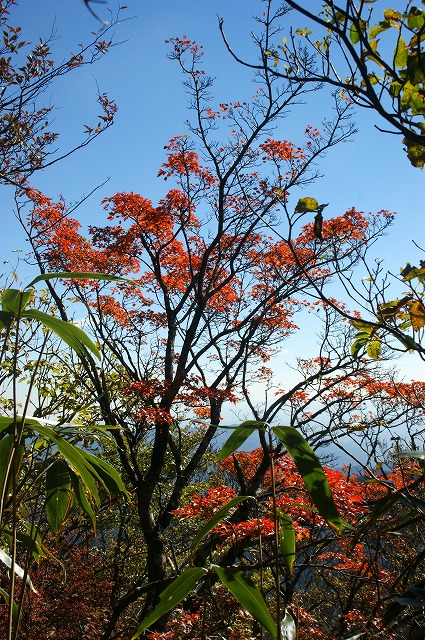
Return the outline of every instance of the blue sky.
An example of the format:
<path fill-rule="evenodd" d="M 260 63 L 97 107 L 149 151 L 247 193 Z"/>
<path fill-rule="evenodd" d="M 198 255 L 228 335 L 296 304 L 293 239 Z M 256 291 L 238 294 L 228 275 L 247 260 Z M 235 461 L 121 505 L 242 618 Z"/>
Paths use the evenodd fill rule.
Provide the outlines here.
<path fill-rule="evenodd" d="M 61 134 L 58 147 L 63 151 L 83 136 L 83 124 L 89 123 L 98 112 L 95 101 L 96 85 L 115 99 L 119 107 L 115 125 L 89 147 L 55 166 L 35 175 L 31 182 L 54 199 L 61 193 L 67 201 L 77 201 L 110 176 L 108 184 L 81 209 L 79 216 L 84 222 L 100 220 L 102 213 L 99 203 L 101 197 L 122 190 L 133 190 L 155 200 L 164 194 L 164 183 L 155 176 L 164 157 L 163 147 L 171 136 L 185 132 L 186 100 L 178 65 L 166 58 L 168 47 L 164 41 L 171 36 L 184 34 L 204 45 L 206 68 L 216 79 L 215 92 L 218 102 L 244 99 L 253 93 L 251 74 L 231 60 L 224 47 L 219 33 L 217 16 L 223 17 L 229 38 L 237 51 L 252 58 L 254 54 L 249 35 L 257 26 L 251 16 L 262 10 L 260 0 L 216 0 L 208 4 L 190 0 L 151 2 L 128 0 L 123 16 L 128 18 L 115 28 L 114 40 L 120 43 L 99 63 L 59 79 L 45 97 L 55 105 L 55 127 Z M 393 231 L 376 246 L 376 255 L 386 258 L 390 268 L 395 269 L 418 256 L 410 241 L 421 239 L 424 229 L 423 220 L 425 173 L 411 167 L 402 149 L 400 137 L 381 134 L 373 126 L 382 123 L 369 111 L 359 110 L 354 116 L 360 132 L 351 141 L 331 150 L 319 166 L 324 177 L 308 192 L 322 202 L 329 202 L 328 215 L 338 215 L 351 205 L 366 212 L 384 208 L 398 212 Z M 18 6 L 12 10 L 11 20 L 22 26 L 24 36 L 33 42 L 41 35 L 47 38 L 53 28 L 57 34 L 53 49 L 58 60 L 77 50 L 78 43 L 86 41 L 99 26 L 79 0 L 60 2 L 53 0 L 19 0 Z M 300 107 L 290 123 L 299 132 L 309 123 L 319 126 L 323 116 L 329 116 L 325 91 L 314 94 L 310 103 Z M 1 238 L 0 250 L 4 256 L 11 249 L 22 248 L 23 233 L 16 229 Z M 8 189 L 2 189 L 0 205 L 4 215 L 10 222 L 12 203 L 8 199 Z M 115 13 L 118 3 L 114 0 L 108 0 L 107 4 L 92 5 L 102 17 L 109 17 L 107 6 Z M 275 135 L 291 140 L 291 132 L 283 129 Z M 303 19 L 294 16 L 291 21 L 302 26 Z"/>
<path fill-rule="evenodd" d="M 116 100 L 119 108 L 114 126 L 87 148 L 32 178 L 32 184 L 54 199 L 61 193 L 67 202 L 77 202 L 108 178 L 107 184 L 99 189 L 79 210 L 78 217 L 83 224 L 102 224 L 104 219 L 101 199 L 118 191 L 135 191 L 155 201 L 164 195 L 167 186 L 157 176 L 158 169 L 165 158 L 163 147 L 172 136 L 186 133 L 187 101 L 178 64 L 167 59 L 167 38 L 184 34 L 204 45 L 206 70 L 216 78 L 215 93 L 217 103 L 249 98 L 254 91 L 250 72 L 236 64 L 226 52 L 218 30 L 218 16 L 223 17 L 227 34 L 235 49 L 248 57 L 254 55 L 249 33 L 258 27 L 251 17 L 261 11 L 261 0 L 215 0 L 209 3 L 192 0 L 162 0 L 158 2 L 127 1 L 126 19 L 116 27 L 114 41 L 118 43 L 100 63 L 77 71 L 58 80 L 46 94 L 46 100 L 55 105 L 55 129 L 60 132 L 59 151 L 64 152 L 84 137 L 82 125 L 92 122 L 98 111 L 96 104 L 96 86 Z M 339 215 L 352 206 L 364 211 L 387 209 L 398 212 L 393 228 L 373 249 L 373 256 L 384 259 L 386 266 L 395 273 L 408 261 L 416 262 L 420 255 L 411 240 L 424 244 L 425 173 L 411 167 L 402 149 L 400 137 L 380 134 L 373 125 L 383 125 L 371 111 L 359 110 L 354 117 L 360 132 L 348 142 L 331 150 L 319 165 L 323 177 L 303 194 L 316 197 L 319 202 L 330 202 L 325 214 Z M 19 4 L 12 11 L 11 22 L 21 26 L 26 39 L 35 42 L 40 35 L 47 39 L 52 29 L 57 33 L 53 46 L 55 57 L 59 61 L 78 49 L 78 43 L 87 41 L 100 26 L 85 8 L 80 0 L 18 0 Z M 23 231 L 14 220 L 12 191 L 2 186 L 0 193 L 0 209 L 6 232 L 0 234 L 0 256 L 3 261 L 15 262 L 15 249 L 27 250 Z M 313 94 L 309 103 L 294 111 L 289 130 L 283 127 L 274 136 L 290 140 L 293 132 L 300 133 L 308 123 L 320 127 L 322 118 L 330 115 L 325 91 Z M 315 335 L 316 326 L 308 319 L 299 336 L 287 345 L 275 365 L 287 388 L 293 375 L 285 362 L 297 355 L 304 357 L 314 355 L 317 339 Z M 423 363 L 413 356 L 406 356 L 400 364 L 405 378 L 422 377 Z M 92 5 L 102 17 L 108 18 L 107 6 L 116 12 L 117 0 L 108 0 L 107 5 Z M 224 418 L 229 423 L 235 423 L 235 416 L 228 412 Z M 293 17 L 294 26 L 304 26 L 302 19 Z M 25 265 L 20 265 L 20 276 L 27 276 Z"/>
<path fill-rule="evenodd" d="M 218 28 L 218 16 L 222 17 L 229 40 L 240 55 L 253 59 L 255 55 L 249 33 L 259 28 L 252 16 L 262 11 L 261 0 L 215 0 L 209 3 L 190 0 L 151 2 L 127 0 L 122 22 L 115 29 L 114 42 L 118 43 L 102 61 L 59 79 L 46 94 L 46 100 L 55 105 L 55 129 L 60 132 L 59 151 L 63 152 L 84 137 L 83 125 L 92 122 L 98 111 L 96 104 L 96 85 L 116 100 L 119 108 L 114 126 L 87 148 L 32 178 L 32 184 L 54 199 L 61 193 L 67 202 L 77 202 L 108 178 L 107 184 L 99 189 L 79 210 L 78 217 L 83 224 L 102 224 L 104 218 L 100 200 L 118 191 L 135 191 L 155 201 L 164 195 L 166 185 L 155 176 L 165 157 L 163 148 L 169 138 L 186 132 L 187 102 L 178 65 L 166 57 L 169 46 L 164 42 L 168 37 L 185 35 L 204 45 L 206 71 L 216 78 L 215 91 L 216 103 L 249 98 L 255 90 L 250 72 L 233 61 L 225 50 Z M 412 168 L 403 151 L 400 137 L 381 134 L 374 125 L 383 125 L 371 111 L 359 110 L 354 117 L 360 132 L 350 141 L 332 149 L 320 163 L 322 178 L 302 194 L 316 197 L 319 202 L 330 202 L 325 214 L 339 215 L 352 206 L 364 211 L 387 209 L 398 212 L 391 232 L 373 248 L 373 256 L 385 259 L 387 267 L 395 272 L 408 261 L 416 262 L 420 254 L 411 241 L 422 242 L 424 235 L 424 172 Z M 60 2 L 56 0 L 18 0 L 18 5 L 12 9 L 11 22 L 20 25 L 25 38 L 33 42 L 40 36 L 48 38 L 52 30 L 56 33 L 53 44 L 54 57 L 59 61 L 78 49 L 78 43 L 87 41 L 100 26 L 79 0 Z M 289 140 L 310 124 L 320 127 L 322 117 L 330 117 L 326 90 L 312 94 L 308 103 L 294 110 L 289 129 L 283 125 L 274 136 Z M 12 249 L 26 249 L 23 232 L 14 221 L 11 191 L 3 187 L 0 193 L 1 210 L 8 231 L 0 236 L 0 250 L 3 260 L 13 259 Z M 119 3 L 115 0 L 107 0 L 107 4 L 92 4 L 101 17 L 109 18 L 108 7 L 115 13 Z M 292 15 L 287 25 L 304 26 L 303 18 Z"/>

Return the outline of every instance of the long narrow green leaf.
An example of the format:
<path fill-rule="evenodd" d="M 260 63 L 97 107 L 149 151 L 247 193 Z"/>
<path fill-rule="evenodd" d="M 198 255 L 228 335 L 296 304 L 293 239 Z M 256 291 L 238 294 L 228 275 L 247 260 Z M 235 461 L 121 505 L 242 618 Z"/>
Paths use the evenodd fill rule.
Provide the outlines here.
<path fill-rule="evenodd" d="M 331 490 L 323 469 L 316 455 L 313 450 L 298 430 L 292 427 L 286 426 L 273 427 L 273 432 L 285 447 L 292 458 L 302 478 L 309 496 L 318 509 L 322 517 L 341 534 L 350 525 L 341 518 L 333 498 Z"/>
<path fill-rule="evenodd" d="M 193 567 L 187 569 L 162 592 L 160 596 L 160 601 L 151 614 L 146 618 L 133 635 L 131 640 L 135 640 L 147 629 L 159 619 L 183 600 L 190 592 L 201 578 L 207 573 L 206 569 L 199 567 Z"/>
<path fill-rule="evenodd" d="M 54 534 L 59 533 L 70 516 L 73 510 L 74 503 L 73 494 L 71 487 L 71 480 L 69 467 L 64 460 L 56 460 L 47 470 L 45 476 L 46 502 L 46 510 L 49 523 Z"/>
<path fill-rule="evenodd" d="M 425 451 L 423 450 L 407 450 L 405 451 L 401 451 L 394 454 L 392 454 L 396 457 L 408 457 L 415 458 L 421 460 L 425 460 Z"/>
<path fill-rule="evenodd" d="M 295 557 L 296 543 L 295 533 L 292 519 L 286 514 L 285 514 L 280 511 L 278 512 L 279 526 L 280 524 L 279 530 L 280 542 L 284 563 L 287 570 L 292 576 L 293 574 Z"/>
<path fill-rule="evenodd" d="M 243 444 L 246 440 L 255 430 L 264 426 L 264 422 L 254 421 L 246 421 L 234 430 L 225 443 L 223 447 L 216 457 L 216 461 L 221 461 L 230 455 Z"/>
<path fill-rule="evenodd" d="M 120 475 L 112 465 L 105 461 L 81 449 L 79 453 L 83 456 L 87 463 L 87 467 L 99 481 L 108 492 L 116 495 L 121 493 L 129 495 Z"/>
<path fill-rule="evenodd" d="M 96 518 L 93 510 L 89 500 L 88 500 L 83 487 L 77 475 L 71 470 L 70 471 L 71 483 L 75 498 L 77 503 L 85 514 L 87 515 L 91 522 L 95 531 L 96 531 Z"/>
<path fill-rule="evenodd" d="M 212 565 L 218 576 L 221 581 L 236 598 L 243 607 L 271 634 L 273 638 L 277 638 L 277 627 L 270 614 L 261 592 L 251 578 L 244 572 L 238 568 L 228 567 L 221 567 L 217 565 Z"/>
<path fill-rule="evenodd" d="M 197 534 L 193 540 L 191 546 L 192 552 L 195 550 L 202 538 L 206 535 L 219 523 L 224 520 L 233 507 L 238 504 L 248 499 L 255 499 L 249 496 L 237 496 L 233 498 L 217 512 L 199 529 Z"/>
<path fill-rule="evenodd" d="M 87 356 L 87 348 L 94 354 L 96 358 L 100 358 L 100 353 L 97 347 L 85 332 L 78 327 L 70 323 L 35 309 L 29 309 L 21 313 L 22 317 L 36 320 L 52 331 L 65 342 L 79 355 Z"/>
<path fill-rule="evenodd" d="M 27 290 L 40 281 L 45 281 L 56 278 L 71 279 L 87 279 L 101 281 L 111 281 L 122 282 L 132 284 L 136 284 L 135 281 L 123 277 L 93 272 L 56 272 L 54 273 L 40 274 L 28 285 Z"/>
<path fill-rule="evenodd" d="M 81 479 L 86 490 L 99 507 L 100 500 L 96 485 L 91 470 L 87 468 L 87 463 L 79 448 L 69 443 L 60 436 L 51 428 L 38 424 L 32 428 L 47 439 L 56 444 L 58 450 L 69 464 L 74 471 Z"/>
<path fill-rule="evenodd" d="M 16 601 L 13 601 L 12 606 L 12 616 L 15 623 L 18 619 L 18 615 L 20 619 L 18 604 L 17 606 Z M 4 589 L 0 588 L 0 595 L 3 599 L 6 605 L 9 605 L 9 599 L 10 601 L 9 595 Z"/>

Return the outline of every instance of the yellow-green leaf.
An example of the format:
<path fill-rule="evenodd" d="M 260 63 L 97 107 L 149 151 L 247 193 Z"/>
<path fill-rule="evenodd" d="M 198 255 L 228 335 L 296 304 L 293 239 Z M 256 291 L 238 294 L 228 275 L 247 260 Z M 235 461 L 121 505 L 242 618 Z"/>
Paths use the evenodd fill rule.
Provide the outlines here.
<path fill-rule="evenodd" d="M 425 326 L 425 310 L 424 306 L 421 301 L 417 300 L 413 300 L 409 305 L 408 310 L 412 327 L 414 331 L 418 331 Z"/>

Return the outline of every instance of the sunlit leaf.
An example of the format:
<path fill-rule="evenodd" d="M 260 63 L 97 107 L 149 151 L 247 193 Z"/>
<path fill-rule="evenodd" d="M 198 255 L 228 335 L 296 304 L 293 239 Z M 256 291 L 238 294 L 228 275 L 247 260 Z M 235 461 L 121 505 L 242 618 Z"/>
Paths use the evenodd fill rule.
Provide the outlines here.
<path fill-rule="evenodd" d="M 350 525 L 341 518 L 334 501 L 331 490 L 322 466 L 313 450 L 298 430 L 289 426 L 273 427 L 273 432 L 285 447 L 293 460 L 302 478 L 309 495 L 322 517 L 334 528 L 341 533 Z"/>
<path fill-rule="evenodd" d="M 349 32 L 350 39 L 352 44 L 356 44 L 358 43 L 360 39 L 360 35 L 356 26 L 357 25 L 351 24 Z"/>
<path fill-rule="evenodd" d="M 41 274 L 31 281 L 27 288 L 31 288 L 38 282 L 57 278 L 68 279 L 86 279 L 98 281 L 111 281 L 122 282 L 132 284 L 136 284 L 135 281 L 123 277 L 93 272 L 56 272 L 54 273 Z"/>
<path fill-rule="evenodd" d="M 31 297 L 32 293 L 31 291 L 23 291 L 15 289 L 5 289 L 2 295 L 2 309 L 4 312 L 8 312 L 12 313 L 16 315 L 20 314 L 24 309 L 28 303 Z"/>
<path fill-rule="evenodd" d="M 166 588 L 160 595 L 160 601 L 151 614 L 145 619 L 132 636 L 131 640 L 135 640 L 147 629 L 159 619 L 180 603 L 190 592 L 203 576 L 207 573 L 206 569 L 199 567 L 193 567 L 187 569 Z"/>
<path fill-rule="evenodd" d="M 369 341 L 366 348 L 367 355 L 373 359 L 375 360 L 379 360 L 381 352 L 381 344 L 380 340 L 376 339 Z"/>
<path fill-rule="evenodd" d="M 297 204 L 295 208 L 295 213 L 313 212 L 317 210 L 319 206 L 318 202 L 316 199 L 309 197 L 305 197 L 299 199 Z"/>
<path fill-rule="evenodd" d="M 35 309 L 30 309 L 22 313 L 22 317 L 36 320 L 52 331 L 65 342 L 79 355 L 86 356 L 89 350 L 98 358 L 100 358 L 100 353 L 97 347 L 83 330 L 76 326 L 70 323 Z"/>
<path fill-rule="evenodd" d="M 261 592 L 251 578 L 243 571 L 237 568 L 223 567 L 216 565 L 212 565 L 218 576 L 221 581 L 247 611 L 271 634 L 273 638 L 277 638 L 277 627 L 270 614 Z"/>
<path fill-rule="evenodd" d="M 421 301 L 415 300 L 410 303 L 408 307 L 408 311 L 410 318 L 411 324 L 414 331 L 418 331 L 425 326 L 425 308 Z"/>
<path fill-rule="evenodd" d="M 401 35 L 398 39 L 396 52 L 395 53 L 394 63 L 397 68 L 402 68 L 406 67 L 408 60 L 408 49 L 406 43 Z"/>
<path fill-rule="evenodd" d="M 23 580 L 25 575 L 25 572 L 23 568 L 15 562 L 15 563 L 12 562 L 12 558 L 2 549 L 0 549 L 0 561 L 4 563 L 11 570 L 13 563 L 13 570 L 16 575 Z M 29 576 L 26 574 L 25 582 L 26 586 L 30 589 L 35 593 L 38 593 L 33 584 Z"/>
<path fill-rule="evenodd" d="M 252 421 L 245 421 L 233 431 L 218 454 L 216 458 L 217 461 L 221 461 L 230 455 L 243 444 L 246 440 L 255 430 L 264 426 L 264 422 Z"/>

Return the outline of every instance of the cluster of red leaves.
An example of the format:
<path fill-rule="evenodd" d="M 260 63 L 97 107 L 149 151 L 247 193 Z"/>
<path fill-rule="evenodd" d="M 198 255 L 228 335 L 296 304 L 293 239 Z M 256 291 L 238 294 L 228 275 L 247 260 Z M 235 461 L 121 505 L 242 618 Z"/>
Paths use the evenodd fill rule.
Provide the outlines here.
<path fill-rule="evenodd" d="M 277 506 L 292 517 L 296 533 L 299 540 L 309 536 L 313 525 L 320 528 L 324 524 L 322 518 L 310 509 L 312 505 L 296 466 L 288 454 L 275 461 L 275 479 L 277 487 Z M 335 502 L 342 516 L 348 521 L 354 524 L 359 516 L 366 512 L 366 490 L 364 485 L 357 482 L 355 476 L 347 477 L 345 472 L 325 467 L 325 473 L 333 494 Z M 237 494 L 234 489 L 225 485 L 220 485 L 216 487 L 207 489 L 202 496 L 195 494 L 187 505 L 173 512 L 181 519 L 196 518 L 208 519 Z M 265 502 L 268 512 L 267 516 L 245 522 L 233 523 L 222 522 L 213 529 L 214 533 L 224 537 L 233 536 L 238 540 L 258 536 L 260 531 L 263 536 L 271 535 L 274 529 L 271 498 Z M 263 451 L 259 448 L 250 452 L 240 451 L 234 454 L 239 466 L 248 481 L 253 477 L 262 458 Z M 232 456 L 221 462 L 221 469 L 226 472 L 237 482 L 237 475 Z M 271 484 L 271 475 L 269 471 L 265 477 L 263 489 L 268 489 Z"/>
<path fill-rule="evenodd" d="M 31 577 L 38 593 L 31 593 L 26 596 L 19 639 L 24 640 L 46 640 L 50 638 L 64 640 L 98 640 L 109 614 L 109 601 L 111 585 L 104 577 L 96 576 L 95 569 L 98 564 L 95 553 L 81 548 L 74 548 L 61 561 L 62 565 L 44 559 L 31 572 Z M 0 618 L 0 637 L 6 637 L 5 616 Z"/>

